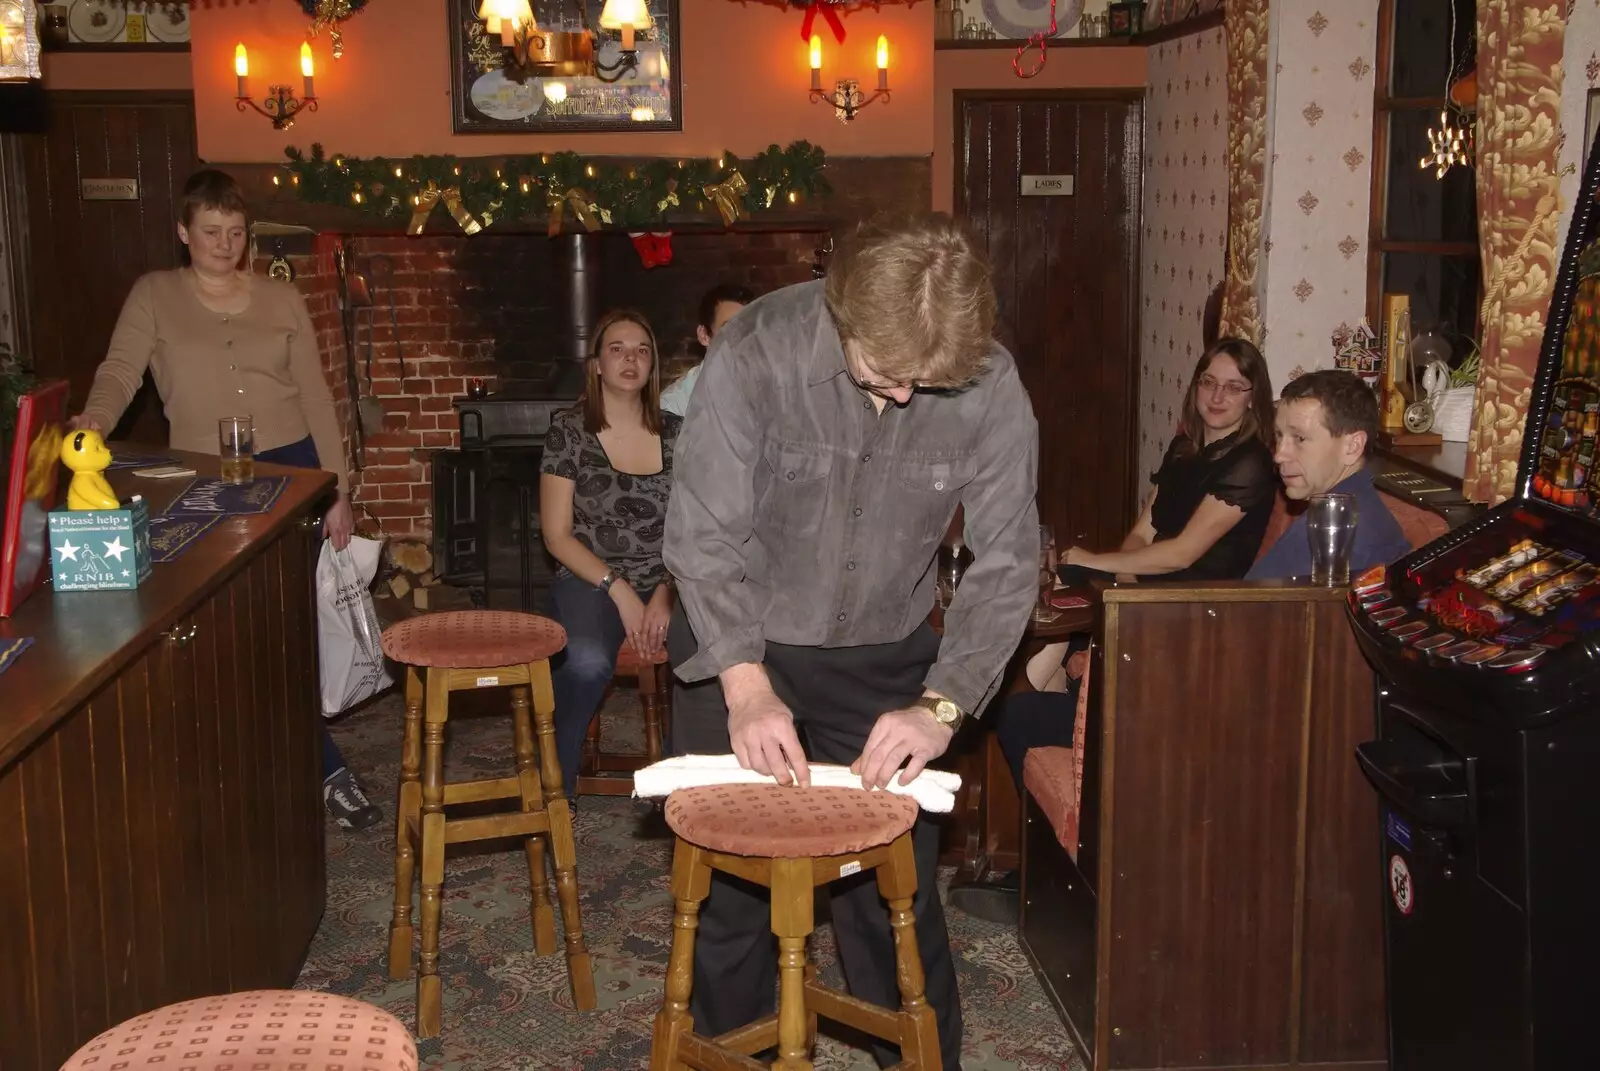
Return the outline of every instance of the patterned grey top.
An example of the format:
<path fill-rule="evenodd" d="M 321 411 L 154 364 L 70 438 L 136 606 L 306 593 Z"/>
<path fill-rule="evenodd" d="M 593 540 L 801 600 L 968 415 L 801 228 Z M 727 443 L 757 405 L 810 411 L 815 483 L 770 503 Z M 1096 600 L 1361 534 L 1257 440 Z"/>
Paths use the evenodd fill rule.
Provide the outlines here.
<path fill-rule="evenodd" d="M 638 589 L 648 592 L 662 581 L 666 572 L 662 559 L 663 533 L 673 475 L 673 448 L 683 421 L 674 414 L 662 412 L 661 439 L 662 469 L 647 477 L 615 471 L 597 436 L 585 431 L 581 404 L 555 414 L 544 442 L 541 471 L 573 481 L 573 536 Z"/>

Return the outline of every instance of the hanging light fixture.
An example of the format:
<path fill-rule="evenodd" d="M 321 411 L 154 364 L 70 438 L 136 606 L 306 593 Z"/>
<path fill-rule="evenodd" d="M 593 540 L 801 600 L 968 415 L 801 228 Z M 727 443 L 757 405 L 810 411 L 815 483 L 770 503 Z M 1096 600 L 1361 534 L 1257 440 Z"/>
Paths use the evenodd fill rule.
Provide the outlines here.
<path fill-rule="evenodd" d="M 1449 45 L 1450 64 L 1445 83 L 1445 104 L 1440 113 L 1438 128 L 1428 127 L 1429 152 L 1419 160 L 1421 170 L 1433 169 L 1436 179 L 1442 179 L 1452 166 L 1473 167 L 1475 154 L 1475 110 L 1476 92 L 1475 69 L 1457 78 L 1457 72 L 1460 66 L 1455 47 L 1457 29 L 1455 7 L 1452 3 Z"/>
<path fill-rule="evenodd" d="M 609 83 L 641 68 L 636 39 L 637 34 L 647 33 L 655 26 L 646 0 L 606 0 L 599 18 L 599 29 L 617 34 L 620 48 L 616 61 L 601 64 L 596 57 L 596 34 L 590 26 L 585 0 L 577 0 L 577 20 L 582 26 L 581 31 L 541 27 L 530 0 L 483 0 L 478 12 L 488 34 L 497 37 L 510 54 L 503 72 L 512 80 L 523 83 L 528 77 L 553 78 L 593 77 Z"/>

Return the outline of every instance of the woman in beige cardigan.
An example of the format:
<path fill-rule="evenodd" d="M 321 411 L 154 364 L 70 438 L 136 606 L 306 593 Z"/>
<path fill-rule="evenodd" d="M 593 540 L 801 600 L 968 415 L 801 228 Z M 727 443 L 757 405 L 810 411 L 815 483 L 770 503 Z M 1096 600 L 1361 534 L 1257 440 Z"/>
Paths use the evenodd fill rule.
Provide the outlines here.
<path fill-rule="evenodd" d="M 218 420 L 230 416 L 251 416 L 258 460 L 300 467 L 326 468 L 338 477 L 338 497 L 324 517 L 324 533 L 337 550 L 348 545 L 354 529 L 345 452 L 332 397 L 324 378 L 316 334 L 303 298 L 291 283 L 256 276 L 239 267 L 248 247 L 247 206 L 237 182 L 223 171 L 198 171 L 185 185 L 179 205 L 178 235 L 188 250 L 188 267 L 147 273 L 136 281 L 125 303 L 84 408 L 72 425 L 108 433 L 118 422 L 149 369 L 162 399 L 173 449 L 218 454 Z M 342 827 L 366 828 L 382 817 L 344 763 L 331 737 L 324 734 L 325 804 Z"/>

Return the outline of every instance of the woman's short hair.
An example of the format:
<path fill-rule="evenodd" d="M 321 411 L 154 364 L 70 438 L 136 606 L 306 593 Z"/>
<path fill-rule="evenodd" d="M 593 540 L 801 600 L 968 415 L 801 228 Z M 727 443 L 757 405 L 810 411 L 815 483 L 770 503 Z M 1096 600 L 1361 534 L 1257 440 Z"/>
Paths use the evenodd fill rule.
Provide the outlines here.
<path fill-rule="evenodd" d="M 1241 442 L 1254 436 L 1271 450 L 1274 446 L 1274 397 L 1266 361 L 1257 347 L 1245 339 L 1229 337 L 1220 339 L 1206 349 L 1196 364 L 1183 400 L 1179 429 L 1185 439 L 1178 444 L 1179 454 L 1191 455 L 1205 446 L 1205 426 L 1200 413 L 1198 398 L 1199 382 L 1216 356 L 1226 356 L 1232 359 L 1238 371 L 1251 385 L 1251 396 L 1240 430 Z"/>
<path fill-rule="evenodd" d="M 239 183 L 229 173 L 216 169 L 203 169 L 191 175 L 184 185 L 177 204 L 179 217 L 185 227 L 191 227 L 199 213 L 206 209 L 249 217 L 248 206 Z"/>
<path fill-rule="evenodd" d="M 649 341 L 652 356 L 650 375 L 642 394 L 644 424 L 649 431 L 658 434 L 661 428 L 660 385 L 661 360 L 653 330 L 643 313 L 632 309 L 618 308 L 605 313 L 595 325 L 591 349 L 585 364 L 585 390 L 579 402 L 583 410 L 585 429 L 592 434 L 597 434 L 609 427 L 605 411 L 604 398 L 599 372 L 599 359 L 609 329 L 620 322 L 636 324 L 644 331 Z"/>
<path fill-rule="evenodd" d="M 874 372 L 894 382 L 937 388 L 958 388 L 969 384 L 986 370 L 993 349 L 996 300 L 989 263 L 967 232 L 946 214 L 926 214 L 904 222 L 871 222 L 840 244 L 825 281 L 826 302 L 842 341 L 857 343 Z"/>

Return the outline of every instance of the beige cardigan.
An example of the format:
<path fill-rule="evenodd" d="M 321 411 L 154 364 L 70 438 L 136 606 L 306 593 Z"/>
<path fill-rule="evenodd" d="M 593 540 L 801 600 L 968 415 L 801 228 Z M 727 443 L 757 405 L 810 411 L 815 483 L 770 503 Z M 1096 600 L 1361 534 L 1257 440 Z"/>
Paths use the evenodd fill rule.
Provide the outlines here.
<path fill-rule="evenodd" d="M 322 467 L 338 476 L 340 492 L 348 491 L 349 473 L 333 399 L 323 374 L 316 334 L 304 301 L 292 283 L 255 276 L 250 303 L 243 313 L 228 315 L 206 309 L 181 270 L 149 272 L 135 282 L 117 322 L 106 357 L 99 368 L 83 413 L 109 433 L 141 385 L 147 366 L 152 373 L 170 425 L 170 444 L 174 449 L 219 454 L 218 420 L 224 416 L 251 415 L 255 430 L 257 453 L 313 437 Z"/>

